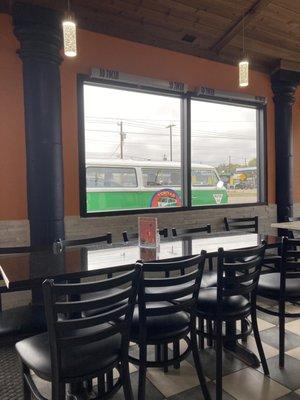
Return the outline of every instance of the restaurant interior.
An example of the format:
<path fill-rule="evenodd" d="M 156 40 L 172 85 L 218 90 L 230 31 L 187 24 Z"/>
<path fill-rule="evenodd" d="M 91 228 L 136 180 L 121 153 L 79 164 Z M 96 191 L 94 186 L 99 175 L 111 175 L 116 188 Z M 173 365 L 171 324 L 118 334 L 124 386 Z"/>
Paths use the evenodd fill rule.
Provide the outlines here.
<path fill-rule="evenodd" d="M 300 1 L 294 0 L 0 0 L 0 400 L 82 400 L 86 399 L 147 400 L 300 400 L 300 184 Z"/>

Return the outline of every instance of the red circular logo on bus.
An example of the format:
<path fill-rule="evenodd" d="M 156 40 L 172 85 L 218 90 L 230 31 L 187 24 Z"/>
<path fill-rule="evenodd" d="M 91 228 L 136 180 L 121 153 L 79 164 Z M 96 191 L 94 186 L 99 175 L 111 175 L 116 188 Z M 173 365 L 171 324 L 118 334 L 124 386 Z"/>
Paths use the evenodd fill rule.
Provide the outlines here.
<path fill-rule="evenodd" d="M 177 192 L 172 189 L 164 189 L 157 191 L 153 196 L 150 203 L 150 207 L 177 207 L 182 205 L 181 199 Z"/>

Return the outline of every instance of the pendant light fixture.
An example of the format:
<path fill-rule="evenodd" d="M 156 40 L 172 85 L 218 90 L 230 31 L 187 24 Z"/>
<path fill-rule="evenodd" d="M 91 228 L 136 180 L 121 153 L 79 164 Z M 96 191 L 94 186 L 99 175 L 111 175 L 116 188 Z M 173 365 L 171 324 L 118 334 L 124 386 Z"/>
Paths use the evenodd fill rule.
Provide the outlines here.
<path fill-rule="evenodd" d="M 243 19 L 243 30 L 242 34 L 243 42 L 243 58 L 239 63 L 239 86 L 242 87 L 247 87 L 249 84 L 249 62 L 246 56 L 245 49 L 245 35 L 244 16 Z"/>
<path fill-rule="evenodd" d="M 70 11 L 70 0 L 68 0 L 68 9 L 66 13 L 65 12 L 65 17 L 62 23 L 63 28 L 64 50 L 64 54 L 68 57 L 75 57 L 77 54 L 76 32 L 76 23 L 74 18 L 74 14 Z"/>

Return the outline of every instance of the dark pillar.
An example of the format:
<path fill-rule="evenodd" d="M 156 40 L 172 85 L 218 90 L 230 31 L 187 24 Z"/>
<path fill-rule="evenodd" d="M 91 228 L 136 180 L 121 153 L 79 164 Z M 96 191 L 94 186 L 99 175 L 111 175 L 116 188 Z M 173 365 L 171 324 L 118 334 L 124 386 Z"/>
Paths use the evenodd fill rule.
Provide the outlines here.
<path fill-rule="evenodd" d="M 272 89 L 274 94 L 275 112 L 275 141 L 276 163 L 276 193 L 277 213 L 278 221 L 283 222 L 289 217 L 293 215 L 293 188 L 294 184 L 293 171 L 293 153 L 292 110 L 295 99 L 295 94 L 297 83 L 288 73 L 288 71 L 284 71 L 278 70 L 272 77 Z"/>
<path fill-rule="evenodd" d="M 29 215 L 31 245 L 42 245 L 51 244 L 59 238 L 64 238 L 64 203 L 63 180 L 62 145 L 61 132 L 61 101 L 60 64 L 62 60 L 60 54 L 61 44 L 61 19 L 56 11 L 23 3 L 15 3 L 13 7 L 13 22 L 15 27 L 14 32 L 20 43 L 19 55 L 23 63 L 23 74 L 27 165 L 28 217 Z M 17 119 L 24 116 L 16 116 Z"/>

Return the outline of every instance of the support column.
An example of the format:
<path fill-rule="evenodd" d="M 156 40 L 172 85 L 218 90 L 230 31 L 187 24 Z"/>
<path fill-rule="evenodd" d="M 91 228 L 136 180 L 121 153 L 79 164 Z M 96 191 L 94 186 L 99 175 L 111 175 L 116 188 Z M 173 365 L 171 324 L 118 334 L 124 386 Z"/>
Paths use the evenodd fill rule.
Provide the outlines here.
<path fill-rule="evenodd" d="M 273 99 L 275 104 L 275 142 L 276 164 L 276 194 L 277 212 L 278 222 L 284 222 L 288 217 L 293 216 L 293 188 L 294 184 L 293 171 L 293 140 L 292 123 L 293 119 L 292 114 L 293 105 L 295 100 L 295 93 L 297 86 L 296 82 L 288 79 L 287 71 L 277 71 L 272 77 L 272 88 L 274 95 Z"/>
<path fill-rule="evenodd" d="M 44 245 L 51 244 L 59 238 L 64 238 L 64 202 L 63 179 L 62 143 L 61 132 L 61 100 L 60 67 L 62 59 L 60 55 L 61 44 L 61 18 L 56 11 L 45 8 L 17 2 L 13 7 L 13 23 L 15 27 L 14 32 L 20 43 L 19 55 L 23 63 L 23 73 L 27 167 L 28 216 L 30 224 L 30 233 L 31 245 Z M 16 116 L 17 119 L 23 116 Z"/>

